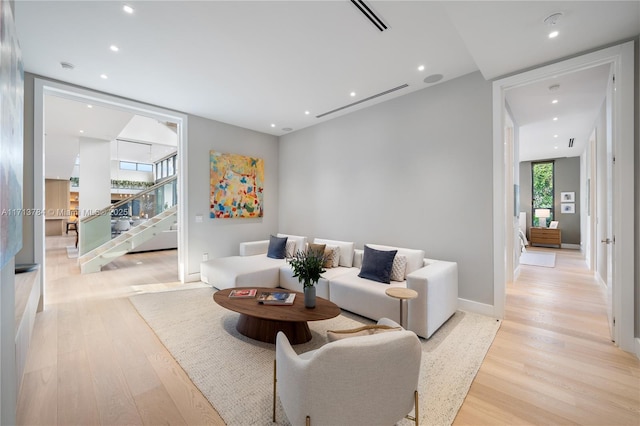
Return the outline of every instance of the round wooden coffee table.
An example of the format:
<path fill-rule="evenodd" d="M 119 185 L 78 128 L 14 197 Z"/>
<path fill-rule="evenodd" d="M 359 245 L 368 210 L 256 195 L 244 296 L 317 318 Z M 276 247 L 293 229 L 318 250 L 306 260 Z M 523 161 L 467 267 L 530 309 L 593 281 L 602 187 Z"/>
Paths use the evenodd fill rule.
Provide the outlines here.
<path fill-rule="evenodd" d="M 236 327 L 238 332 L 253 339 L 269 343 L 274 343 L 278 331 L 283 331 L 289 340 L 291 344 L 300 344 L 310 341 L 312 337 L 307 321 L 312 321 L 329 319 L 338 316 L 341 312 L 340 308 L 331 301 L 318 297 L 316 299 L 316 307 L 311 309 L 304 308 L 304 294 L 279 288 L 244 287 L 248 288 L 255 288 L 257 292 L 255 298 L 229 298 L 229 293 L 233 288 L 217 291 L 213 296 L 214 301 L 221 306 L 240 314 Z M 257 297 L 263 292 L 282 292 L 297 293 L 293 305 L 282 306 L 264 305 L 257 302 Z"/>

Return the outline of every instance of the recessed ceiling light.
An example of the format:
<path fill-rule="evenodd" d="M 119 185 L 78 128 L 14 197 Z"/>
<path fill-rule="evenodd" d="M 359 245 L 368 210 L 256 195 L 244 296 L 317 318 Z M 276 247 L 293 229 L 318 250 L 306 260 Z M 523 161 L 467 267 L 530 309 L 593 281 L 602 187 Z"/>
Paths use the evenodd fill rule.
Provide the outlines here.
<path fill-rule="evenodd" d="M 281 131 L 289 132 L 293 130 L 293 129 L 289 127 L 285 127 L 281 129 L 283 130 Z"/>
<path fill-rule="evenodd" d="M 110 48 L 110 50 L 114 52 L 118 52 L 119 51 L 119 47 L 115 45 L 111 45 Z"/>
<path fill-rule="evenodd" d="M 311 112 L 307 110 L 306 112 L 305 110 L 305 115 L 309 115 L 310 113 Z"/>
<path fill-rule="evenodd" d="M 425 67 L 424 65 L 420 65 L 418 68 L 418 71 L 424 71 Z"/>
<path fill-rule="evenodd" d="M 79 133 L 84 133 L 84 130 L 79 130 Z"/>
<path fill-rule="evenodd" d="M 72 70 L 76 67 L 74 65 L 68 62 L 60 62 L 61 67 L 64 69 L 68 70 Z"/>
<path fill-rule="evenodd" d="M 93 109 L 93 105 L 89 104 L 87 104 L 87 108 L 91 109 L 92 107 Z"/>
<path fill-rule="evenodd" d="M 108 76 L 106 74 L 102 74 L 99 76 L 103 79 L 108 79 Z"/>
<path fill-rule="evenodd" d="M 554 146 L 554 149 L 558 149 L 558 147 L 556 146 Z"/>
<path fill-rule="evenodd" d="M 554 117 L 553 120 L 554 121 L 558 121 L 558 117 Z"/>
<path fill-rule="evenodd" d="M 555 104 L 559 103 L 558 102 L 558 101 L 559 100 L 555 99 L 550 103 Z"/>
<path fill-rule="evenodd" d="M 273 129 L 276 125 L 272 123 L 272 124 L 270 125 Z"/>
<path fill-rule="evenodd" d="M 350 95 L 351 97 L 355 97 L 356 95 L 356 93 L 355 92 L 351 92 Z"/>
<path fill-rule="evenodd" d="M 127 5 L 123 5 L 123 11 L 129 14 L 133 14 L 134 10 L 131 6 Z"/>
<path fill-rule="evenodd" d="M 558 134 L 556 134 L 555 133 L 554 138 L 558 138 Z"/>
<path fill-rule="evenodd" d="M 548 34 L 549 39 L 550 38 L 554 38 L 558 36 L 559 34 L 559 32 L 557 31 L 553 31 Z"/>

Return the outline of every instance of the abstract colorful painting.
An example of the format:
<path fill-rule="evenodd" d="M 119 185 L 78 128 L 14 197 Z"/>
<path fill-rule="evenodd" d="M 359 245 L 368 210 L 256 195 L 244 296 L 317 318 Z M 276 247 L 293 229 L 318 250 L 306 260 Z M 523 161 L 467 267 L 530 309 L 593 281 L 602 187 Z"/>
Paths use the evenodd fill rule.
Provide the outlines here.
<path fill-rule="evenodd" d="M 263 216 L 264 165 L 263 159 L 233 154 L 226 154 L 210 150 L 210 218 L 255 218 Z"/>

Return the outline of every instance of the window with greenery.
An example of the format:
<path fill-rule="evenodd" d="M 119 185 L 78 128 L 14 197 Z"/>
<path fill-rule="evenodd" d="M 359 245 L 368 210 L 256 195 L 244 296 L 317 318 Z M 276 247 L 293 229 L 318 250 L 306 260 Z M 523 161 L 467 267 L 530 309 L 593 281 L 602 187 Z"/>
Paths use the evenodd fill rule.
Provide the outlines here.
<path fill-rule="evenodd" d="M 532 225 L 536 227 L 539 226 L 539 219 L 535 215 L 535 209 L 549 209 L 551 214 L 549 221 L 554 220 L 554 161 L 542 162 L 532 163 Z"/>

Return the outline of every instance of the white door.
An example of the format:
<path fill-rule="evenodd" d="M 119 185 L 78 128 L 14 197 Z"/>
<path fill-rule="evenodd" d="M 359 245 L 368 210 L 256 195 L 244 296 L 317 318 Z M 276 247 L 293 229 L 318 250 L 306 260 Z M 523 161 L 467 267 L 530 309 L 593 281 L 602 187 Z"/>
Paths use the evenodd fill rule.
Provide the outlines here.
<path fill-rule="evenodd" d="M 612 97 L 615 96 L 615 89 L 613 81 L 613 75 L 611 73 L 607 90 L 606 113 L 607 130 L 606 135 L 606 232 L 600 242 L 601 244 L 605 245 L 606 262 L 607 310 L 610 331 L 612 340 L 615 341 L 615 323 L 613 305 L 613 292 L 615 291 L 614 278 L 614 246 L 615 242 L 614 229 L 614 195 L 615 185 L 614 178 L 615 156 L 615 151 L 613 119 L 615 112 L 613 108 L 615 104 Z"/>

